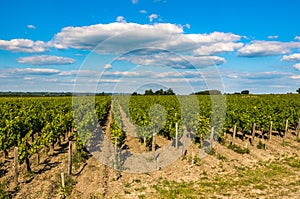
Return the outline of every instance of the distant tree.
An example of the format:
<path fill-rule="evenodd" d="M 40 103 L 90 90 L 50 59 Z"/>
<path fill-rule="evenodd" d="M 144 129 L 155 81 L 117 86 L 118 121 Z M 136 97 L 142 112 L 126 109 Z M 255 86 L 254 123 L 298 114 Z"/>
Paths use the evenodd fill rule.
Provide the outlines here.
<path fill-rule="evenodd" d="M 163 89 L 159 89 L 161 90 L 157 90 L 155 93 L 155 95 L 163 95 L 164 93 Z"/>
<path fill-rule="evenodd" d="M 133 92 L 132 95 L 133 96 L 135 96 L 139 94 L 137 92 Z"/>
<path fill-rule="evenodd" d="M 300 89 L 299 87 L 296 91 L 299 95 L 300 93 Z"/>
<path fill-rule="evenodd" d="M 154 94 L 152 90 L 153 89 L 148 89 L 150 90 L 145 90 L 145 94 L 143 95 L 153 95 Z"/>
<path fill-rule="evenodd" d="M 240 92 L 242 93 L 240 94 L 249 94 L 249 90 L 244 90 Z"/>
<path fill-rule="evenodd" d="M 175 95 L 175 94 L 171 88 L 169 88 L 166 92 L 165 91 L 166 95 Z"/>
<path fill-rule="evenodd" d="M 200 91 L 193 94 L 197 95 L 221 95 L 222 94 L 221 91 L 217 90 L 206 90 L 204 91 Z"/>

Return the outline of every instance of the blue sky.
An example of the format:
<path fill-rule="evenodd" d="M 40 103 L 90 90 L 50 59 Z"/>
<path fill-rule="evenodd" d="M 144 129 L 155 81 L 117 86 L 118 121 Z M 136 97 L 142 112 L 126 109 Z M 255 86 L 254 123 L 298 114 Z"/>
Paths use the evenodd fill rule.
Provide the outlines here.
<path fill-rule="evenodd" d="M 252 93 L 281 93 L 294 92 L 300 85 L 300 14 L 299 10 L 300 2 L 296 0 L 282 1 L 260 1 L 214 0 L 210 1 L 182 0 L 154 0 L 76 1 L 3 0 L 1 4 L 0 21 L 0 91 L 54 91 L 141 92 L 146 88 L 172 88 L 178 93 L 187 93 L 208 89 L 218 89 L 224 92 L 230 93 L 248 89 Z"/>

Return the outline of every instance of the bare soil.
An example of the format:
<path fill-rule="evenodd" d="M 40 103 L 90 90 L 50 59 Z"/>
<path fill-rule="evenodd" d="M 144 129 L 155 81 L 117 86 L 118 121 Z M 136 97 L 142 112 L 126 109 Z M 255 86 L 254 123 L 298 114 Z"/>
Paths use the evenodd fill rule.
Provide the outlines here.
<path fill-rule="evenodd" d="M 50 156 L 45 153 L 41 154 L 41 163 L 37 165 L 37 156 L 35 155 L 31 158 L 33 174 L 26 174 L 24 164 L 20 166 L 20 173 L 19 184 L 17 188 L 13 184 L 13 170 L 12 166 L 13 160 L 13 154 L 10 150 L 9 159 L 1 158 L 0 179 L 1 182 L 7 182 L 7 188 L 14 198 L 63 198 L 63 194 L 68 198 L 168 198 L 165 194 L 154 187 L 160 186 L 163 180 L 176 183 L 191 182 L 190 186 L 202 193 L 194 198 L 299 198 L 300 194 L 300 168 L 287 166 L 289 173 L 283 174 L 278 174 L 278 178 L 266 176 L 265 179 L 256 179 L 265 182 L 262 189 L 253 180 L 253 184 L 240 184 L 236 187 L 228 185 L 226 179 L 232 179 L 232 181 L 240 181 L 247 180 L 250 176 L 240 176 L 241 171 L 253 171 L 253 175 L 262 170 L 266 170 L 266 165 L 276 162 L 284 163 L 285 158 L 294 157 L 300 162 L 300 143 L 296 141 L 296 136 L 289 132 L 285 138 L 285 144 L 280 136 L 272 136 L 271 140 L 264 140 L 256 136 L 252 146 L 248 140 L 244 141 L 238 138 L 235 139 L 235 144 L 242 148 L 249 147 L 250 154 L 239 154 L 235 152 L 227 147 L 233 138 L 229 134 L 224 144 L 217 143 L 214 148 L 214 153 L 199 158 L 199 150 L 198 145 L 192 144 L 187 150 L 186 156 L 180 158 L 168 166 L 164 167 L 157 171 L 146 173 L 135 173 L 115 171 L 110 166 L 104 165 L 93 157 L 91 157 L 84 163 L 79 163 L 74 167 L 74 173 L 67 182 L 68 191 L 61 188 L 61 180 L 60 178 L 61 172 L 67 172 L 67 141 L 63 142 L 61 146 L 55 146 L 55 150 L 54 154 Z M 148 151 L 138 138 L 127 134 L 126 143 L 130 151 L 137 152 L 143 152 Z M 225 182 L 223 189 L 210 190 L 209 187 L 202 186 L 201 182 L 216 182 L 215 179 L 221 179 Z M 121 111 L 125 131 L 135 131 L 134 127 L 127 118 L 124 112 Z M 162 147 L 172 142 L 161 136 L 157 136 L 157 146 Z M 109 135 L 109 125 L 111 121 L 110 115 L 104 130 L 107 137 Z M 259 140 L 266 144 L 266 149 L 258 149 L 257 147 Z M 165 192 L 169 192 L 169 187 L 165 186 Z M 177 198 L 185 198 L 181 194 Z"/>

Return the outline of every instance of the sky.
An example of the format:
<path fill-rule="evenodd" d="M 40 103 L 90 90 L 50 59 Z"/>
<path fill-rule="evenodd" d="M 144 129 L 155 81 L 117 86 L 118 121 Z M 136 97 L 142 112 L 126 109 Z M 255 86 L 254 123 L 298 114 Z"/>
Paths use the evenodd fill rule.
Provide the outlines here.
<path fill-rule="evenodd" d="M 252 93 L 282 93 L 295 92 L 300 86 L 300 1 L 296 0 L 259 1 L 217 0 L 204 1 L 200 0 L 114 0 L 110 1 L 88 0 L 83 1 L 57 0 L 1 0 L 0 25 L 0 91 L 88 92 L 119 92 L 123 93 L 142 92 L 146 89 L 172 88 L 176 93 L 187 94 L 203 90 L 219 89 L 224 93 L 231 93 L 248 90 Z"/>

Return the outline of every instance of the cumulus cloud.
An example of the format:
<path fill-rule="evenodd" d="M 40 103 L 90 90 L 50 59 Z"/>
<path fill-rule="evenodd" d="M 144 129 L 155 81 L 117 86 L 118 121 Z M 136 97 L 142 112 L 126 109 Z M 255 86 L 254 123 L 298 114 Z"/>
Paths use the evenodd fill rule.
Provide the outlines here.
<path fill-rule="evenodd" d="M 160 38 L 164 36 L 158 34 L 163 30 L 168 31 L 174 33 L 182 33 L 183 31 L 182 27 L 172 24 L 167 23 L 161 24 L 148 25 L 144 25 L 133 23 L 116 23 L 103 24 L 91 25 L 92 26 L 73 27 L 71 26 L 63 28 L 60 32 L 55 35 L 51 43 L 55 48 L 61 49 L 76 48 L 74 49 L 90 50 L 97 46 L 97 45 L 105 40 L 110 37 L 118 35 L 125 32 L 124 37 L 123 40 L 120 37 L 120 43 L 124 42 L 130 44 L 132 47 L 132 42 L 138 43 L 151 40 L 150 42 L 156 41 L 161 42 Z M 118 44 L 114 44 L 113 48 L 117 49 L 122 46 Z M 132 30 L 141 30 L 136 32 Z"/>
<path fill-rule="evenodd" d="M 48 44 L 42 41 L 34 41 L 27 39 L 13 39 L 11 40 L 0 40 L 0 49 L 15 52 L 23 52 L 30 53 L 45 52 L 48 48 L 49 47 Z"/>
<path fill-rule="evenodd" d="M 8 74 L 13 74 L 30 75 L 50 75 L 59 74 L 60 72 L 59 70 L 48 68 L 17 68 L 8 70 L 4 71 L 1 71 Z"/>
<path fill-rule="evenodd" d="M 110 64 L 105 64 L 104 68 L 107 69 L 111 69 L 112 67 L 112 65 Z"/>
<path fill-rule="evenodd" d="M 148 12 L 145 10 L 139 10 L 140 13 L 146 14 Z"/>
<path fill-rule="evenodd" d="M 267 71 L 263 72 L 246 72 L 240 73 L 242 72 L 235 73 L 237 72 L 226 74 L 223 76 L 232 79 L 245 79 L 255 81 L 267 81 L 273 79 L 277 79 L 284 78 L 287 76 L 291 75 L 291 74 L 286 72 L 271 71 Z"/>
<path fill-rule="evenodd" d="M 83 76 L 89 77 L 94 76 L 92 77 L 100 75 L 99 74 L 99 72 L 94 70 L 70 70 L 68 71 L 62 71 L 57 75 L 64 76 L 74 76 L 78 75 L 82 77 Z"/>
<path fill-rule="evenodd" d="M 57 56 L 42 55 L 40 56 L 31 56 L 18 58 L 17 62 L 23 64 L 40 65 L 60 65 L 71 64 L 75 63 L 75 60 L 72 58 Z"/>
<path fill-rule="evenodd" d="M 281 60 L 281 61 L 296 62 L 300 62 L 300 53 L 297 53 L 289 55 L 284 55 Z"/>
<path fill-rule="evenodd" d="M 153 66 L 166 66 L 177 69 L 191 69 L 199 67 L 203 67 L 215 65 L 219 65 L 225 63 L 225 59 L 221 57 L 215 56 L 198 56 L 200 57 L 191 56 L 185 55 L 187 56 L 182 56 L 175 54 L 167 52 L 160 51 L 156 52 L 153 52 L 142 50 L 135 52 L 122 57 L 119 57 L 117 60 L 127 61 L 138 65 Z"/>
<path fill-rule="evenodd" d="M 237 43 L 241 38 L 241 36 L 231 33 L 217 32 L 201 34 L 184 34 L 183 30 L 183 26 L 169 23 L 142 24 L 130 23 L 111 23 L 107 24 L 100 24 L 88 26 L 76 27 L 66 27 L 61 30 L 61 32 L 57 33 L 50 43 L 56 48 L 61 49 L 76 48 L 74 49 L 89 50 L 94 49 L 100 42 L 102 46 L 94 50 L 97 52 L 102 53 L 118 53 L 127 52 L 133 48 L 135 49 L 149 47 L 161 49 L 166 49 L 177 52 L 184 52 L 191 51 L 198 49 L 198 54 L 209 54 L 225 52 L 230 52 L 241 47 L 242 43 Z M 106 40 L 106 39 L 114 36 L 114 39 Z"/>
<path fill-rule="evenodd" d="M 277 35 L 271 35 L 267 37 L 269 38 L 267 39 L 276 39 L 280 37 Z"/>
<path fill-rule="evenodd" d="M 204 45 L 199 48 L 195 50 L 194 49 L 194 54 L 197 55 L 209 55 L 219 53 L 232 52 L 237 49 L 241 48 L 244 44 L 243 43 L 239 43 L 229 42 L 227 43 L 216 43 L 209 45 Z"/>
<path fill-rule="evenodd" d="M 298 64 L 294 64 L 293 66 L 295 69 L 300 71 L 300 63 L 296 63 Z"/>
<path fill-rule="evenodd" d="M 214 33 L 206 34 L 208 33 L 202 34 L 186 34 L 186 36 L 195 42 L 196 42 L 203 45 L 208 44 L 223 42 L 223 43 L 230 42 L 238 41 L 242 38 L 240 37 L 242 36 L 231 33 L 217 32 L 212 32 Z"/>
<path fill-rule="evenodd" d="M 288 42 L 270 41 L 254 41 L 250 44 L 248 44 L 237 51 L 239 56 L 252 57 L 257 57 L 268 56 L 284 54 L 290 53 L 292 49 L 299 48 L 300 48 L 300 42 Z"/>
<path fill-rule="evenodd" d="M 137 4 L 138 2 L 138 0 L 131 0 L 132 4 Z"/>
<path fill-rule="evenodd" d="M 32 77 L 24 77 L 23 79 L 27 81 L 31 81 L 35 79 Z"/>
<path fill-rule="evenodd" d="M 124 17 L 122 16 L 118 16 L 116 19 L 116 21 L 122 23 L 126 23 L 126 21 Z"/>
<path fill-rule="evenodd" d="M 295 38 L 293 39 L 300 41 L 300 36 L 295 36 Z"/>
<path fill-rule="evenodd" d="M 153 20 L 158 18 L 158 15 L 156 14 L 151 14 L 149 17 L 149 21 L 152 22 L 153 22 Z"/>
<path fill-rule="evenodd" d="M 26 26 L 28 27 L 26 28 L 31 29 L 36 29 L 36 27 L 34 25 L 30 24 Z"/>
<path fill-rule="evenodd" d="M 293 75 L 289 77 L 292 79 L 300 79 L 300 75 Z"/>
<path fill-rule="evenodd" d="M 188 24 L 183 25 L 188 29 L 192 28 L 191 27 L 191 26 L 192 25 Z"/>

